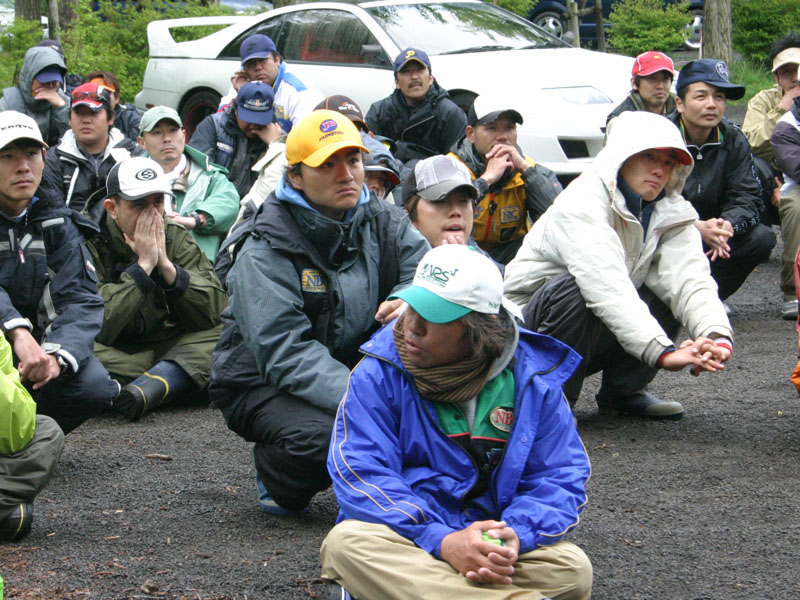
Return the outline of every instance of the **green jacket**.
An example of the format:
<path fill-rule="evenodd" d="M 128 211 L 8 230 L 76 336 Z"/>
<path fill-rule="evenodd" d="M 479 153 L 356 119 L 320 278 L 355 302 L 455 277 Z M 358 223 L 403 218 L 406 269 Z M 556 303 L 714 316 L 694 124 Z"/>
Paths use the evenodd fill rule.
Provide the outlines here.
<path fill-rule="evenodd" d="M 116 223 L 104 214 L 100 223 L 101 232 L 86 242 L 97 270 L 98 288 L 106 306 L 102 329 L 96 342 L 113 347 L 163 341 L 174 338 L 188 331 L 205 331 L 220 324 L 220 313 L 227 305 L 227 296 L 214 271 L 211 263 L 184 227 L 166 218 L 166 253 L 179 272 L 173 286 L 166 286 L 155 268 L 150 277 L 138 266 L 137 257 L 124 241 L 123 235 Z"/>
<path fill-rule="evenodd" d="M 0 454 L 5 455 L 13 454 L 21 450 L 29 444 L 35 433 L 36 405 L 29 393 L 21 383 L 18 372 L 13 363 L 12 348 L 4 336 L 0 334 Z"/>
<path fill-rule="evenodd" d="M 187 145 L 184 150 L 190 163 L 189 176 L 182 176 L 172 185 L 175 196 L 175 210 L 182 216 L 186 216 L 193 212 L 202 212 L 208 217 L 208 225 L 201 230 L 192 230 L 191 233 L 199 246 L 210 261 L 214 261 L 221 242 L 226 237 L 238 214 L 240 198 L 235 186 L 227 179 L 227 169 L 213 163 L 207 155 Z"/>

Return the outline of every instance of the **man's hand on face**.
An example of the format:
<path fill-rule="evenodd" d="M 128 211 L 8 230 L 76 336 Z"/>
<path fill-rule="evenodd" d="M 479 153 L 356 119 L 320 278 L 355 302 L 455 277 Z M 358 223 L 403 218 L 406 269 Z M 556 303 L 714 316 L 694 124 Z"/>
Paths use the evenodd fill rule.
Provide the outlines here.
<path fill-rule="evenodd" d="M 800 85 L 798 85 L 786 92 L 777 106 L 788 112 L 791 110 L 794 105 L 794 99 L 800 95 Z"/>
<path fill-rule="evenodd" d="M 126 243 L 138 257 L 138 265 L 149 275 L 159 262 L 159 249 L 157 237 L 157 229 L 158 221 L 161 221 L 162 234 L 163 236 L 163 220 L 154 207 L 151 206 L 144 209 L 138 217 L 132 238 L 125 233 L 123 233 Z"/>
<path fill-rule="evenodd" d="M 19 360 L 18 367 L 21 381 L 34 381 L 33 389 L 38 389 L 59 376 L 61 370 L 54 355 L 47 355 L 28 330 L 20 327 L 10 330 L 9 335 L 12 341 L 14 353 Z"/>
<path fill-rule="evenodd" d="M 164 217 L 152 206 L 150 210 L 155 222 L 155 238 L 158 251 L 158 258 L 156 266 L 165 284 L 171 286 L 174 282 L 177 276 L 177 272 L 174 265 L 167 255 Z"/>
<path fill-rule="evenodd" d="M 471 523 L 466 529 L 451 533 L 442 540 L 440 552 L 441 558 L 447 562 L 463 576 L 477 583 L 510 584 L 519 550 L 519 539 L 514 530 L 506 526 L 505 522 L 488 520 Z M 503 539 L 507 545 L 502 546 L 483 540 L 483 532 L 489 532 L 489 537 Z"/>
<path fill-rule="evenodd" d="M 237 70 L 231 77 L 231 83 L 233 88 L 238 92 L 243 85 L 249 81 L 247 74 L 244 70 Z"/>
<path fill-rule="evenodd" d="M 274 122 L 257 130 L 256 131 L 257 136 L 267 145 L 282 135 L 283 131 L 279 123 Z"/>
<path fill-rule="evenodd" d="M 506 144 L 495 144 L 486 155 L 487 160 L 497 157 L 508 156 L 515 172 L 522 173 L 531 165 L 524 159 L 515 146 Z"/>
<path fill-rule="evenodd" d="M 704 242 L 710 249 L 705 253 L 712 262 L 718 258 L 726 259 L 730 257 L 730 247 L 727 242 L 734 233 L 732 224 L 728 221 L 720 218 L 713 218 L 706 220 L 699 220 L 694 223 L 700 232 Z"/>
<path fill-rule="evenodd" d="M 498 146 L 494 146 L 486 156 L 486 169 L 481 177 L 487 184 L 492 185 L 501 179 L 506 172 L 515 168 L 511 156 L 507 153 L 496 155 L 491 155 Z"/>
<path fill-rule="evenodd" d="M 39 100 L 45 100 L 53 106 L 57 108 L 64 106 L 65 102 L 58 93 L 58 87 L 42 87 L 35 91 L 33 94 L 34 99 Z"/>

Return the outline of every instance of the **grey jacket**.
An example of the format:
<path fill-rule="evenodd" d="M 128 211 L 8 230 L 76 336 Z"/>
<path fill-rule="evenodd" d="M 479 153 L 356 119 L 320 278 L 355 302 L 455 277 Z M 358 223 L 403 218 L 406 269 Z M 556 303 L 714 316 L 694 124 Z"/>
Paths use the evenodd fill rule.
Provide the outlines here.
<path fill-rule="evenodd" d="M 3 96 L 0 100 L 0 112 L 7 110 L 15 110 L 33 118 L 39 127 L 43 138 L 49 145 L 54 145 L 69 128 L 70 99 L 62 90 L 58 89 L 58 94 L 64 101 L 64 106 L 57 108 L 52 106 L 48 101 L 33 99 L 32 86 L 35 76 L 41 71 L 47 67 L 55 65 L 62 70 L 62 74 L 66 75 L 66 66 L 60 55 L 50 47 L 32 47 L 26 52 L 20 73 L 18 86 L 3 89 Z"/>

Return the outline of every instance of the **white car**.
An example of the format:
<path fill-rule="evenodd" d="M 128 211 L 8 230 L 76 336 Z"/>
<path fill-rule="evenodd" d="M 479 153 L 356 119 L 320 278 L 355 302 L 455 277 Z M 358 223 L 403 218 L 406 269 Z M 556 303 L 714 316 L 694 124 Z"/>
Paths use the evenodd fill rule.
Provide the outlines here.
<path fill-rule="evenodd" d="M 157 105 L 176 107 L 190 132 L 207 113 L 216 110 L 220 98 L 230 90 L 230 75 L 240 67 L 239 44 L 250 35 L 263 32 L 274 40 L 290 71 L 316 85 L 325 95 L 344 94 L 356 101 L 365 113 L 372 103 L 389 95 L 394 90 L 393 59 L 406 46 L 427 51 L 436 80 L 460 106 L 468 107 L 477 94 L 499 95 L 523 115 L 524 124 L 519 127 L 518 143 L 527 154 L 566 178 L 583 171 L 602 147 L 606 115 L 627 95 L 633 59 L 570 47 L 522 18 L 481 0 L 441 0 L 433 4 L 404 0 L 381 0 L 355 4 L 317 2 L 288 6 L 249 17 L 209 17 L 155 21 L 147 25 L 150 55 L 141 90 L 134 102 L 142 110 Z M 178 43 L 171 37 L 170 28 L 229 24 L 225 28 L 198 40 Z"/>

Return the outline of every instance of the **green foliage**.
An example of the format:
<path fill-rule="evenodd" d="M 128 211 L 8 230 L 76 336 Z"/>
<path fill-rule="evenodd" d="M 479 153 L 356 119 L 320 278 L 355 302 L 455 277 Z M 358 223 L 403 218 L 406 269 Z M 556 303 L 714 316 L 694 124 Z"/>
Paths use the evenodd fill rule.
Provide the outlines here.
<path fill-rule="evenodd" d="M 761 63 L 751 61 L 743 57 L 741 58 L 734 58 L 729 66 L 732 80 L 736 83 L 745 86 L 746 90 L 746 94 L 741 100 L 735 101 L 728 101 L 729 105 L 746 104 L 754 96 L 759 92 L 774 85 L 774 80 L 769 70 L 764 68 Z"/>
<path fill-rule="evenodd" d="M 733 44 L 735 49 L 751 60 L 759 62 L 766 66 L 769 62 L 769 47 L 774 40 L 783 36 L 792 31 L 800 31 L 800 11 L 796 0 L 760 0 L 756 2 L 749 0 L 732 0 L 733 36 Z"/>
<path fill-rule="evenodd" d="M 513 12 L 521 16 L 526 17 L 537 0 L 497 0 L 493 3 L 511 12 Z"/>
<path fill-rule="evenodd" d="M 42 30 L 40 24 L 34 21 L 26 21 L 19 19 L 7 28 L 0 28 L 0 43 L 3 59 L 0 63 L 0 89 L 11 86 L 15 84 L 23 62 L 23 58 L 27 49 L 41 41 L 42 37 Z"/>
<path fill-rule="evenodd" d="M 665 4 L 663 0 L 621 0 L 613 5 L 608 21 L 613 24 L 609 29 L 608 34 L 609 42 L 622 53 L 633 56 L 648 50 L 657 50 L 668 52 L 682 44 L 683 40 L 681 30 L 692 21 L 691 14 L 687 12 L 688 4 Z"/>
<path fill-rule="evenodd" d="M 105 70 L 113 72 L 120 82 L 122 101 L 131 103 L 136 93 L 140 90 L 148 58 L 148 50 L 146 30 L 148 23 L 155 20 L 201 16 L 232 14 L 231 8 L 218 4 L 203 6 L 200 0 L 184 0 L 174 3 L 164 0 L 142 0 L 123 2 L 108 0 L 101 0 L 98 11 L 92 10 L 91 0 L 79 0 L 77 14 L 69 29 L 62 33 L 61 40 L 70 72 L 82 74 L 96 70 Z M 21 68 L 22 58 L 26 49 L 41 40 L 41 31 L 28 33 L 25 22 L 18 21 L 2 34 L 3 58 L 0 74 L 4 86 L 10 85 L 13 73 Z M 208 35 L 219 27 L 204 27 L 177 32 L 176 41 L 182 41 Z"/>

